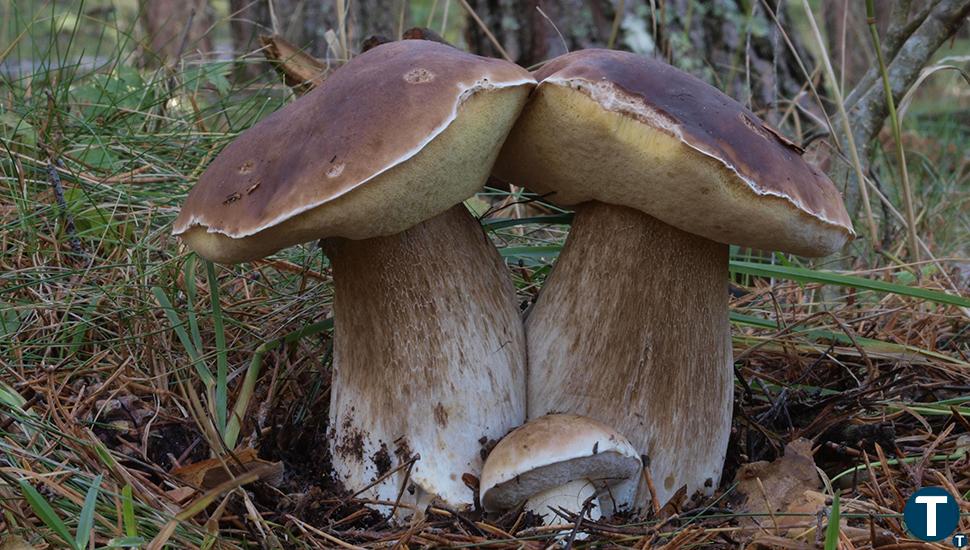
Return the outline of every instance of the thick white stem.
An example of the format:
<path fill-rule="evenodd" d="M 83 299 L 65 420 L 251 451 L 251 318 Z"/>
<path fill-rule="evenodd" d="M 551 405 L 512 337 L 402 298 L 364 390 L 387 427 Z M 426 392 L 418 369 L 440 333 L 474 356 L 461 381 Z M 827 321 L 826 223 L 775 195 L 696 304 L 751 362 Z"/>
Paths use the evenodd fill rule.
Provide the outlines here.
<path fill-rule="evenodd" d="M 462 473 L 481 474 L 483 444 L 499 438 L 525 420 L 525 352 L 523 331 L 510 278 L 500 256 L 462 204 L 450 210 L 397 235 L 360 241 L 329 239 L 323 244 L 334 268 L 335 296 L 335 342 L 330 416 L 331 428 L 330 448 L 335 472 L 348 490 L 356 492 L 394 468 L 401 468 L 362 496 L 392 503 L 402 494 L 402 502 L 410 506 L 425 492 L 459 509 L 471 505 L 474 493 L 462 482 Z M 419 456 L 408 476 L 407 460 Z"/>
<path fill-rule="evenodd" d="M 729 436 L 733 396 L 732 356 L 728 318 L 728 247 L 678 230 L 634 209 L 591 202 L 579 206 L 569 238 L 526 323 L 529 361 L 528 414 L 531 419 L 553 412 L 587 415 L 604 423 L 626 436 L 640 453 L 645 454 L 659 505 L 685 485 L 688 497 L 714 491 L 720 477 Z M 644 482 L 638 490 L 638 507 L 644 507 L 651 497 Z"/>

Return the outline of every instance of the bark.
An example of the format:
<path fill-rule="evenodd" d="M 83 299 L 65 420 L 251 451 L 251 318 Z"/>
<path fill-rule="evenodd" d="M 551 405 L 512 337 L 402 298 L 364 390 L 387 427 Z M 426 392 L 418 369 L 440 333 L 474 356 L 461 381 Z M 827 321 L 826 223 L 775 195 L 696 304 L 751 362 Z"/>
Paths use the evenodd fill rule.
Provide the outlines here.
<path fill-rule="evenodd" d="M 161 64 L 170 64 L 177 61 L 181 56 L 195 52 L 207 53 L 212 50 L 212 41 L 207 33 L 211 26 L 212 20 L 207 0 L 177 0 L 155 1 L 142 0 L 141 9 L 141 21 L 148 38 L 148 48 Z M 146 60 L 151 65 L 153 60 Z"/>
<path fill-rule="evenodd" d="M 717 0 L 709 3 L 692 0 L 674 0 L 656 3 L 663 8 L 652 12 L 649 3 L 627 0 L 624 5 L 614 48 L 663 57 L 676 66 L 702 78 L 743 102 L 749 102 L 756 108 L 771 106 L 780 99 L 790 99 L 798 93 L 804 80 L 794 60 L 760 3 L 737 0 Z M 511 2 L 502 0 L 471 0 L 470 4 L 516 62 L 527 67 L 575 49 L 607 46 L 619 2 L 606 0 L 575 0 Z M 498 52 L 478 26 L 469 21 L 466 28 L 466 39 L 472 52 L 497 57 Z M 800 49 L 798 54 L 807 59 L 807 53 Z M 783 5 L 779 16 L 784 20 L 785 12 Z M 548 19 L 535 8 L 539 5 Z"/>
<path fill-rule="evenodd" d="M 452 507 L 470 507 L 474 494 L 462 482 L 463 473 L 481 474 L 484 444 L 500 438 L 525 420 L 525 344 L 514 289 L 502 259 L 462 204 L 397 235 L 357 241 L 334 238 L 323 242 L 334 269 L 335 307 L 334 373 L 331 387 L 330 444 L 334 468 L 339 479 L 352 491 L 358 491 L 395 467 L 402 467 L 384 481 L 362 495 L 393 503 L 403 491 L 403 502 L 423 508 L 436 496 Z M 403 464 L 419 455 L 410 473 Z"/>
<path fill-rule="evenodd" d="M 301 0 L 271 0 L 273 9 L 271 14 L 269 0 L 230 0 L 230 8 L 233 14 L 231 29 L 236 54 L 252 51 L 259 47 L 259 35 L 278 34 L 301 49 L 320 59 L 333 59 L 337 52 L 330 51 L 324 34 L 330 29 L 336 33 L 339 28 L 335 1 L 324 2 Z M 402 0 L 385 1 L 377 0 L 346 0 L 350 11 L 346 23 L 349 49 L 359 53 L 362 41 L 375 34 L 396 38 Z M 257 64 L 251 69 L 247 67 L 243 72 L 250 76 L 266 73 L 266 68 Z"/>
<path fill-rule="evenodd" d="M 821 16 L 824 20 L 826 32 L 826 45 L 836 74 L 840 77 L 842 89 L 851 89 L 860 79 L 875 60 L 871 50 L 864 2 L 855 0 L 823 0 Z M 888 10 L 879 10 L 876 15 L 881 34 L 884 33 L 888 22 Z"/>
<path fill-rule="evenodd" d="M 526 322 L 529 373 L 528 388 L 528 415 L 530 419 L 557 411 L 590 416 L 629 438 L 637 452 L 646 455 L 660 506 L 685 485 L 689 497 L 698 492 L 709 494 L 718 486 L 730 430 L 733 394 L 730 331 L 728 320 L 728 246 L 683 232 L 631 208 L 590 201 L 579 206 L 566 244 Z M 642 509 L 650 499 L 649 490 L 642 486 L 637 500 Z"/>
<path fill-rule="evenodd" d="M 544 2 L 530 0 L 519 2 L 503 0 L 472 0 L 468 2 L 514 61 L 527 67 L 575 49 L 603 46 L 608 38 L 613 17 L 614 9 L 607 0 L 563 0 Z M 498 58 L 499 52 L 478 25 L 469 19 L 466 28 L 466 38 L 471 52 Z M 538 12 L 540 7 L 549 19 Z"/>
<path fill-rule="evenodd" d="M 238 60 L 245 57 L 246 59 L 237 62 L 236 73 L 237 78 L 248 80 L 258 77 L 268 72 L 268 66 L 257 56 L 246 56 L 260 47 L 260 36 L 273 34 L 272 23 L 269 16 L 268 5 L 263 0 L 230 0 L 230 30 L 234 52 L 234 58 Z"/>

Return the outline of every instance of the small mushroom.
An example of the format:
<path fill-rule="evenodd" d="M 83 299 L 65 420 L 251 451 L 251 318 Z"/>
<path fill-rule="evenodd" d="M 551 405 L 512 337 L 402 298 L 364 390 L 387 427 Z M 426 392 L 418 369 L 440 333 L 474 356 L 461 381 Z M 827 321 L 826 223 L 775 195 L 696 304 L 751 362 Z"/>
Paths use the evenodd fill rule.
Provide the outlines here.
<path fill-rule="evenodd" d="M 730 431 L 733 395 L 732 349 L 728 317 L 729 243 L 818 257 L 836 251 L 855 235 L 841 198 L 831 180 L 801 158 L 801 150 L 757 118 L 752 112 L 711 86 L 658 60 L 619 51 L 581 50 L 556 58 L 534 73 L 539 83 L 504 146 L 496 167 L 496 175 L 575 209 L 575 218 L 566 243 L 526 322 L 529 373 L 528 398 L 530 419 L 554 411 L 589 415 L 628 435 L 639 453 L 648 456 L 659 506 L 686 485 L 688 497 L 715 491 L 722 469 Z M 650 495 L 644 482 L 637 505 L 644 508 Z"/>
<path fill-rule="evenodd" d="M 513 288 L 503 261 L 462 202 L 482 189 L 502 143 L 535 83 L 526 71 L 506 61 L 478 57 L 432 41 L 410 40 L 381 44 L 345 64 L 315 89 L 244 132 L 213 161 L 188 196 L 173 229 L 189 247 L 210 260 L 232 263 L 255 260 L 288 246 L 320 239 L 333 268 L 335 333 L 330 415 L 330 449 L 337 478 L 352 492 L 374 485 L 360 495 L 386 503 L 400 502 L 420 509 L 435 496 L 455 508 L 471 505 L 473 495 L 461 482 L 462 473 L 481 470 L 480 438 L 495 439 L 525 420 L 524 337 Z"/>
<path fill-rule="evenodd" d="M 563 518 L 555 512 L 560 509 L 577 514 L 583 512 L 588 502 L 592 505 L 586 512 L 588 519 L 596 520 L 627 508 L 632 505 L 641 469 L 641 460 L 635 449 L 625 437 L 606 425 L 586 417 L 568 414 L 550 414 L 533 420 L 509 433 L 495 446 L 485 463 L 480 483 L 482 507 L 488 512 L 502 512 L 523 503 L 525 509 L 544 516 L 547 524 L 564 524 Z"/>

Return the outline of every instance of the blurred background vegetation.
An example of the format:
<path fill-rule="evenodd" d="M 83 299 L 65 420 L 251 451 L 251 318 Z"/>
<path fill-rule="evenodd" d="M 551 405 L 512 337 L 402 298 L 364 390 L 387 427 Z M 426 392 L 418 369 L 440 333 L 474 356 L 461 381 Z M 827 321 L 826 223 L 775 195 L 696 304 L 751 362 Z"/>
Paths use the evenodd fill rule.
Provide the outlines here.
<path fill-rule="evenodd" d="M 330 483 L 326 447 L 332 293 L 328 261 L 316 245 L 309 244 L 242 266 L 205 266 L 168 234 L 179 205 L 208 162 L 241 131 L 296 97 L 264 55 L 260 35 L 280 35 L 335 70 L 373 34 L 393 39 L 411 27 L 428 27 L 459 48 L 534 66 L 574 48 L 610 46 L 664 59 L 726 91 L 807 149 L 845 194 L 860 237 L 835 257 L 818 260 L 732 248 L 732 316 L 738 385 L 735 429 L 723 491 L 730 493 L 733 470 L 752 461 L 775 459 L 796 436 L 814 439 L 818 466 L 833 480 L 823 490 L 862 502 L 845 513 L 880 513 L 878 528 L 905 540 L 892 496 L 923 483 L 950 483 L 965 500 L 970 490 L 967 462 L 970 379 L 970 49 L 969 0 L 875 1 L 871 20 L 864 2 L 851 0 L 563 0 L 510 2 L 502 0 L 144 0 L 0 0 L 0 510 L 0 547 L 89 546 L 209 547 L 260 544 L 279 547 L 383 544 L 411 538 L 414 545 L 548 540 L 550 533 L 515 531 L 512 525 L 470 527 L 445 510 L 412 530 L 393 530 Z M 470 203 L 512 269 L 524 308 L 534 299 L 568 230 L 568 213 L 496 180 Z M 702 522 L 642 518 L 623 535 L 623 544 L 661 544 L 681 539 L 723 544 L 718 529 L 740 519 L 708 512 Z M 897 139 L 883 90 L 883 75 L 890 84 L 900 132 Z M 872 27 L 884 51 L 886 70 L 879 68 Z M 886 467 L 862 472 L 868 460 Z"/>

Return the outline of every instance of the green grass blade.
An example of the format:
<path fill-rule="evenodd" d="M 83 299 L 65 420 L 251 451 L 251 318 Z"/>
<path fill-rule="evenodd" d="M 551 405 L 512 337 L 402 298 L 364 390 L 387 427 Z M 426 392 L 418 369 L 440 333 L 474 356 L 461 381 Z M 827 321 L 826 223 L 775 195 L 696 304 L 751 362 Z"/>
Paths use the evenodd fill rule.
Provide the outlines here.
<path fill-rule="evenodd" d="M 333 318 L 308 325 L 284 336 L 262 344 L 256 349 L 246 374 L 231 416 L 228 422 L 225 437 L 226 446 L 233 449 L 241 427 L 241 423 L 246 411 L 260 373 L 264 356 L 271 351 L 277 349 L 282 345 L 298 341 L 303 338 L 333 329 Z"/>
<path fill-rule="evenodd" d="M 196 297 L 196 281 L 195 276 L 196 254 L 190 253 L 186 261 L 183 270 L 183 275 L 186 287 L 187 305 L 187 316 L 191 335 L 197 350 L 203 350 L 203 344 L 197 318 L 195 309 Z"/>
<path fill-rule="evenodd" d="M 855 288 L 912 297 L 942 304 L 953 305 L 961 307 L 970 307 L 970 299 L 941 292 L 891 283 L 882 281 L 824 271 L 801 268 L 731 260 L 729 269 L 734 273 L 777 278 L 807 283 L 817 283 Z"/>
<path fill-rule="evenodd" d="M 880 460 L 876 462 L 871 462 L 868 466 L 864 464 L 853 467 L 846 470 L 831 478 L 829 482 L 834 483 L 838 480 L 848 475 L 850 475 L 858 471 L 862 471 L 870 467 L 875 468 L 884 465 Z M 950 461 L 960 460 L 964 458 L 968 452 L 966 448 L 961 448 L 953 454 L 945 455 L 934 455 L 929 458 L 929 462 Z M 893 466 L 900 464 L 910 464 L 924 460 L 924 456 L 912 456 L 901 458 L 891 458 L 886 460 L 885 464 Z"/>
<path fill-rule="evenodd" d="M 36 515 L 53 531 L 61 538 L 68 547 L 78 550 L 74 540 L 66 526 L 50 505 L 30 483 L 23 479 L 18 482 L 22 492 L 29 505 Z"/>
<path fill-rule="evenodd" d="M 139 548 L 145 546 L 147 541 L 142 537 L 135 537 L 125 536 L 127 537 L 116 538 L 109 540 L 105 548 Z"/>
<path fill-rule="evenodd" d="M 828 271 L 809 269 L 786 265 L 774 265 L 747 261 L 731 260 L 730 269 L 732 273 L 782 279 L 806 283 L 816 283 L 854 288 L 917 298 L 937 303 L 961 307 L 970 308 L 970 299 L 948 293 L 892 283 L 850 275 L 844 275 Z M 560 252 L 562 247 L 558 245 L 524 246 L 502 248 L 500 252 L 503 257 L 536 258 L 555 258 Z"/>
<path fill-rule="evenodd" d="M 571 224 L 573 217 L 573 213 L 517 218 L 491 218 L 482 221 L 482 225 L 488 229 L 495 230 L 518 226 L 533 224 L 544 224 L 548 225 L 557 224 Z"/>
<path fill-rule="evenodd" d="M 70 345 L 67 354 L 69 356 L 75 354 L 83 346 L 86 332 L 93 324 L 92 320 L 99 304 L 99 300 L 94 300 L 85 308 L 78 323 L 74 325 Z"/>
<path fill-rule="evenodd" d="M 172 328 L 185 349 L 204 384 L 210 388 L 214 383 L 213 375 L 203 363 L 198 351 L 195 347 L 184 327 L 182 322 L 167 296 L 161 288 L 157 287 L 152 287 L 152 292 L 159 304 L 162 308 L 172 326 Z"/>
<path fill-rule="evenodd" d="M 122 490 L 122 518 L 126 536 L 130 538 L 138 537 L 138 525 L 135 516 L 134 505 L 132 493 L 132 488 L 130 484 L 126 484 Z"/>
<path fill-rule="evenodd" d="M 736 324 L 751 326 L 760 328 L 764 328 L 778 330 L 779 328 L 776 322 L 750 315 L 740 313 L 732 310 L 729 314 L 730 321 Z"/>
<path fill-rule="evenodd" d="M 503 257 L 538 258 L 553 258 L 558 256 L 562 248 L 560 245 L 549 245 L 545 246 L 520 246 L 506 247 L 499 250 Z"/>
<path fill-rule="evenodd" d="M 840 530 L 840 500 L 839 493 L 835 492 L 825 536 L 824 547 L 825 550 L 837 550 L 838 546 Z"/>
<path fill-rule="evenodd" d="M 78 525 L 75 537 L 75 547 L 82 549 L 87 548 L 93 526 L 95 509 L 97 503 L 97 499 L 103 475 L 98 475 L 94 480 L 86 494 L 84 502 L 78 518 Z"/>
<path fill-rule="evenodd" d="M 228 388 L 228 364 L 223 317 L 219 295 L 219 286 L 213 263 L 207 260 L 205 262 L 207 273 L 214 326 L 217 352 L 217 368 L 215 394 L 215 409 L 217 428 L 225 438 L 228 406 L 227 400 Z"/>

